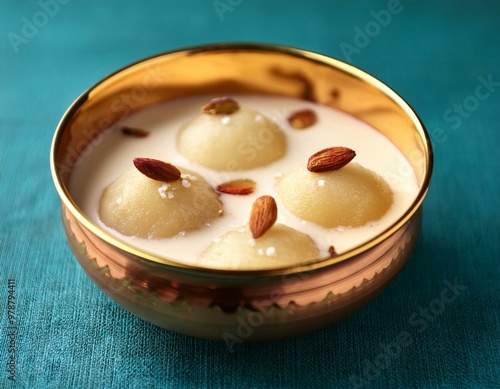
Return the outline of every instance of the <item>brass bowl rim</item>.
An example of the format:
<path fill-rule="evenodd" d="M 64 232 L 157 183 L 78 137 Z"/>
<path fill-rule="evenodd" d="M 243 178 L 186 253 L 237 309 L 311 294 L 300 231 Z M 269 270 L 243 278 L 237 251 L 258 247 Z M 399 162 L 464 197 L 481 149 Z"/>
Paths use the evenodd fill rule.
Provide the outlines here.
<path fill-rule="evenodd" d="M 131 63 L 109 74 L 92 85 L 76 98 L 63 115 L 56 128 L 51 145 L 50 154 L 50 166 L 52 178 L 56 189 L 62 202 L 79 222 L 99 238 L 111 245 L 131 255 L 169 268 L 223 276 L 239 275 L 244 276 L 272 276 L 302 273 L 327 268 L 360 255 L 387 239 L 409 221 L 421 206 L 429 187 L 433 169 L 433 151 L 430 137 L 424 125 L 416 113 L 402 97 L 384 83 L 365 71 L 335 58 L 315 52 L 295 47 L 264 43 L 238 42 L 218 43 L 190 46 L 153 55 Z M 418 132 L 425 147 L 425 169 L 420 188 L 413 202 L 401 216 L 384 231 L 368 241 L 336 257 L 320 259 L 310 263 L 263 270 L 236 270 L 214 269 L 184 264 L 142 251 L 109 234 L 86 216 L 85 214 L 73 200 L 57 171 L 56 157 L 62 137 L 67 125 L 80 107 L 88 98 L 91 92 L 106 81 L 118 74 L 135 66 L 159 57 L 183 54 L 187 56 L 198 53 L 217 51 L 250 51 L 279 53 L 312 61 L 338 69 L 373 86 L 390 98 L 408 115 Z"/>

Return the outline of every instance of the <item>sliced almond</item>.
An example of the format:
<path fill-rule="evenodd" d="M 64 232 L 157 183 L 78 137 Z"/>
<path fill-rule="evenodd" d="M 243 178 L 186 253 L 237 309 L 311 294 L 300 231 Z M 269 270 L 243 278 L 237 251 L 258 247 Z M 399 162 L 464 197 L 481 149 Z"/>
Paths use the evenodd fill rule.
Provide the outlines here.
<path fill-rule="evenodd" d="M 254 239 L 258 238 L 267 232 L 275 223 L 277 219 L 277 205 L 275 199 L 271 196 L 265 195 L 256 199 L 252 207 L 251 211 L 249 224 L 250 230 Z"/>
<path fill-rule="evenodd" d="M 217 186 L 217 191 L 221 193 L 231 194 L 236 195 L 245 195 L 253 193 L 256 185 L 255 181 L 248 179 L 239 179 L 226 182 Z"/>
<path fill-rule="evenodd" d="M 310 157 L 307 165 L 307 169 L 312 172 L 321 172 L 335 170 L 339 169 L 348 164 L 356 155 L 356 154 L 352 149 L 344 147 L 330 147 L 317 152 Z"/>
<path fill-rule="evenodd" d="M 316 114 L 313 110 L 309 109 L 304 109 L 297 111 L 293 112 L 288 118 L 289 124 L 295 129 L 304 129 L 309 127 L 313 125 L 317 122 L 317 118 Z"/>
<path fill-rule="evenodd" d="M 139 128 L 129 127 L 122 127 L 121 130 L 122 134 L 133 137 L 141 138 L 146 137 L 149 135 L 149 131 L 144 130 Z"/>
<path fill-rule="evenodd" d="M 217 115 L 228 115 L 238 111 L 239 109 L 239 105 L 234 99 L 227 97 L 220 97 L 213 99 L 202 107 L 201 111 L 206 114 Z"/>
<path fill-rule="evenodd" d="M 133 162 L 136 168 L 143 174 L 147 177 L 154 180 L 164 182 L 173 182 L 178 180 L 181 178 L 181 174 L 180 170 L 173 165 L 169 163 L 159 160 L 147 158 L 135 158 Z"/>

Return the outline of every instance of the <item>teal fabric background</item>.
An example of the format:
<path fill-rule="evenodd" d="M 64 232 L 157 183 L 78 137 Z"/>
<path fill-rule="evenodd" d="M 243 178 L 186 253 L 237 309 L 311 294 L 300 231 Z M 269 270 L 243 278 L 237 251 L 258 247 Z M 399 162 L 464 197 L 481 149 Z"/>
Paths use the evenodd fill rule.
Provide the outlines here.
<path fill-rule="evenodd" d="M 346 388 L 366 387 L 397 388 L 500 388 L 500 266 L 499 219 L 500 81 L 500 3 L 493 1 L 255 1 L 248 0 L 192 1 L 100 1 L 54 0 L 28 1 L 0 0 L 0 367 L 0 388 Z M 84 90 L 114 70 L 144 57 L 186 46 L 225 41 L 247 41 L 283 44 L 316 51 L 349 62 L 376 76 L 401 94 L 418 112 L 430 132 L 435 148 L 435 173 L 424 207 L 424 226 L 416 249 L 405 269 L 379 297 L 346 320 L 319 331 L 291 339 L 261 343 L 243 343 L 231 354 L 224 343 L 195 339 L 162 330 L 136 318 L 107 298 L 85 275 L 66 244 L 60 219 L 60 204 L 49 173 L 49 148 L 56 125 L 68 106 Z M 9 296 L 16 299 L 14 326 L 12 330 L 8 312 Z M 9 366 L 14 345 L 16 383 L 9 380 Z M 442 293 L 447 290 L 456 298 L 443 300 Z M 359 31 L 370 32 L 363 40 Z"/>

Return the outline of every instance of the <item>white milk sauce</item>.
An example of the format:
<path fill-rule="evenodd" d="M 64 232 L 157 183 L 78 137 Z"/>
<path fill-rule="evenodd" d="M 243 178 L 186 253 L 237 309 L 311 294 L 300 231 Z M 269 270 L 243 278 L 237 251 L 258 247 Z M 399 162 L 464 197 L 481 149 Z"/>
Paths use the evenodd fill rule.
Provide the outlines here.
<path fill-rule="evenodd" d="M 97 144 L 90 144 L 74 170 L 70 182 L 70 193 L 82 211 L 99 226 L 121 240 L 143 251 L 182 263 L 200 266 L 199 254 L 215 240 L 229 230 L 236 229 L 248 223 L 251 206 L 256 198 L 266 194 L 274 196 L 278 204 L 278 223 L 282 223 L 309 235 L 317 244 L 323 256 L 327 256 L 329 247 L 333 245 L 337 253 L 343 253 L 371 239 L 385 230 L 406 211 L 414 199 L 419 187 L 409 163 L 398 149 L 387 138 L 365 123 L 335 109 L 296 99 L 251 95 L 232 95 L 240 104 L 255 109 L 278 123 L 287 137 L 287 152 L 283 158 L 264 167 L 244 171 L 224 172 L 212 170 L 190 162 L 177 152 L 175 139 L 178 129 L 191 118 L 200 114 L 200 107 L 215 96 L 199 96 L 166 103 L 148 108 L 114 125 L 112 130 Z M 101 222 L 98 215 L 100 197 L 104 189 L 125 171 L 133 168 L 132 160 L 136 157 L 147 157 L 167 161 L 180 168 L 184 168 L 198 172 L 214 187 L 232 179 L 249 178 L 257 183 L 255 193 L 243 196 L 220 194 L 223 202 L 224 215 L 195 231 L 187 231 L 171 238 L 157 240 L 123 236 Z M 356 154 L 354 161 L 376 172 L 386 180 L 394 192 L 394 203 L 382 219 L 358 228 L 341 227 L 330 229 L 296 218 L 283 208 L 274 188 L 277 177 L 298 165 L 307 163 L 309 156 L 322 149 L 334 146 L 344 146 L 355 150 Z M 306 129 L 299 130 L 291 128 L 286 119 L 293 111 L 310 107 L 316 112 L 318 119 L 316 124 Z M 142 138 L 124 136 L 119 129 L 124 126 L 136 127 L 149 131 L 149 136 Z M 260 144 L 247 144 L 247 152 L 251 156 L 251 148 Z M 221 116 L 221 120 L 230 120 L 230 116 Z"/>

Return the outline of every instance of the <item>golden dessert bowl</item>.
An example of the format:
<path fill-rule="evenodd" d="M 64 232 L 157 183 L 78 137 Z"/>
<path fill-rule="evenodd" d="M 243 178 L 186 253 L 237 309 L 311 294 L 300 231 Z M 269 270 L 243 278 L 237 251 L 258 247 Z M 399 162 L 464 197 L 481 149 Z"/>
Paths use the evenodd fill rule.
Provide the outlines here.
<path fill-rule="evenodd" d="M 373 77 L 354 67 L 332 58 L 299 49 L 259 44 L 217 44 L 190 48 L 158 55 L 133 64 L 110 75 L 83 93 L 64 114 L 56 130 L 51 151 L 51 169 L 55 185 L 62 202 L 62 219 L 69 244 L 80 264 L 94 282 L 110 297 L 134 314 L 161 327 L 196 337 L 225 340 L 230 348 L 243 341 L 288 337 L 324 327 L 343 318 L 365 304 L 382 290 L 401 270 L 414 248 L 421 225 L 421 206 L 429 186 L 433 163 L 431 144 L 423 125 L 410 107 L 391 89 Z M 87 215 L 82 212 L 68 190 L 68 182 L 79 157 L 97 147 L 112 124 L 154 104 L 200 94 L 224 95 L 234 93 L 247 93 L 298 98 L 339 109 L 369 124 L 390 139 L 408 159 L 418 180 L 419 190 L 410 207 L 384 232 L 346 253 L 309 264 L 270 270 L 243 271 L 213 270 L 179 264 L 168 258 L 151 255 L 127 244 L 102 229 Z"/>

